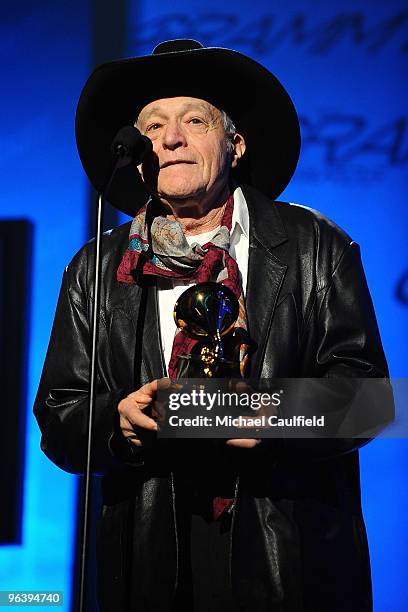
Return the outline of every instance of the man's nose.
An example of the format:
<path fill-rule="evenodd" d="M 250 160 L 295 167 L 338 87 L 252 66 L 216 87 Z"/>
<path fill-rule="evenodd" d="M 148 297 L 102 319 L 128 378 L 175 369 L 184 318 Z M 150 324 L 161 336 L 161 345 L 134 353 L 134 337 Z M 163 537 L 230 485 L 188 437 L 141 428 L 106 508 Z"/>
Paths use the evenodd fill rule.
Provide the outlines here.
<path fill-rule="evenodd" d="M 163 134 L 163 139 L 162 141 L 163 147 L 168 149 L 173 150 L 179 147 L 186 145 L 186 141 L 185 134 L 182 128 L 178 122 L 174 121 L 175 122 L 169 122 L 165 127 Z"/>

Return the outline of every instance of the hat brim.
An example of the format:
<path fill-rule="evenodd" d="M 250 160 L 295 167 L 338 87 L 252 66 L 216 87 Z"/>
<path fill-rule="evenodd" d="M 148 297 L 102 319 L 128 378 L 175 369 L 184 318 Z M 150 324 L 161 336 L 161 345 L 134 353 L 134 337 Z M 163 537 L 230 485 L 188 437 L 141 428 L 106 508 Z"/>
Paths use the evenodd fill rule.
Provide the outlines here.
<path fill-rule="evenodd" d="M 86 173 L 97 191 L 102 190 L 112 163 L 111 144 L 118 130 L 125 125 L 132 125 L 143 107 L 155 99 L 179 96 L 190 96 L 206 100 L 229 115 L 246 141 L 247 149 L 237 168 L 231 172 L 237 182 L 250 184 L 274 200 L 285 188 L 295 171 L 300 151 L 300 133 L 298 117 L 289 95 L 275 76 L 260 64 L 239 52 L 221 48 L 201 48 L 119 60 L 101 65 L 91 74 L 82 91 L 76 112 L 76 136 L 79 155 Z M 119 210 L 133 216 L 146 200 L 147 194 L 136 168 L 128 166 L 118 170 L 110 187 L 108 199 Z"/>

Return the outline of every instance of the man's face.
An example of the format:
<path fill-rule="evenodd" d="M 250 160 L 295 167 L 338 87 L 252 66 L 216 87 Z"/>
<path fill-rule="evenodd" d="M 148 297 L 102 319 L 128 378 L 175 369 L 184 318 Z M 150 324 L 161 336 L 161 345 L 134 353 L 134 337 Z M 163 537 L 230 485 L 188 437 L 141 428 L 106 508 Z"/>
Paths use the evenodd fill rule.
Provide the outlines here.
<path fill-rule="evenodd" d="M 234 154 L 228 151 L 228 144 L 224 128 L 222 112 L 207 102 L 198 98 L 186 97 L 176 97 L 156 100 L 145 106 L 140 113 L 136 124 L 140 131 L 152 140 L 154 152 L 158 158 L 151 178 L 143 167 L 144 179 L 149 182 L 159 196 L 167 200 L 190 200 L 215 198 L 222 193 L 228 183 L 229 169 L 236 163 Z"/>

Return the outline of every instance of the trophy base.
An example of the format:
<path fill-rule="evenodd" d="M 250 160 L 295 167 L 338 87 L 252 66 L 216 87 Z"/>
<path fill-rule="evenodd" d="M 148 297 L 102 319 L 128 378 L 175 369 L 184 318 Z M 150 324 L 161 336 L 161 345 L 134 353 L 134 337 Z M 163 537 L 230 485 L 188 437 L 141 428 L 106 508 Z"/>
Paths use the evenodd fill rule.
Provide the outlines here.
<path fill-rule="evenodd" d="M 218 358 L 214 360 L 214 362 L 210 364 L 199 355 L 189 354 L 191 355 L 181 355 L 178 357 L 177 372 L 177 379 L 192 378 L 241 378 L 239 363 Z"/>

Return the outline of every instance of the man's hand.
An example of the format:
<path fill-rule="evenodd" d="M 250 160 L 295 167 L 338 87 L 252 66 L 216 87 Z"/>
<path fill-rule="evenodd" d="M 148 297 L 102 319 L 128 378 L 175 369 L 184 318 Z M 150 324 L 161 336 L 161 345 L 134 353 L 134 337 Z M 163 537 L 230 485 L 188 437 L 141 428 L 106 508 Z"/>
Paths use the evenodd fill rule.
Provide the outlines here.
<path fill-rule="evenodd" d="M 228 439 L 226 442 L 227 445 L 239 448 L 246 448 L 250 449 L 255 447 L 262 441 L 259 439 L 242 438 L 238 439 Z M 239 381 L 235 386 L 234 391 L 240 393 L 252 393 L 252 388 L 244 381 Z M 261 411 L 257 416 L 263 412 Z"/>
<path fill-rule="evenodd" d="M 240 448 L 253 448 L 257 446 L 261 441 L 260 439 L 230 439 L 226 441 L 227 445 Z"/>
<path fill-rule="evenodd" d="M 155 398 L 158 389 L 166 388 L 171 385 L 171 379 L 164 378 L 159 380 L 155 380 L 144 385 L 137 390 L 131 393 L 125 398 L 119 402 L 118 409 L 120 416 L 120 427 L 124 436 L 131 442 L 138 446 L 142 444 L 135 431 L 135 427 L 139 427 L 151 431 L 157 431 L 157 424 L 155 420 L 144 413 L 145 409 L 150 406 Z"/>

